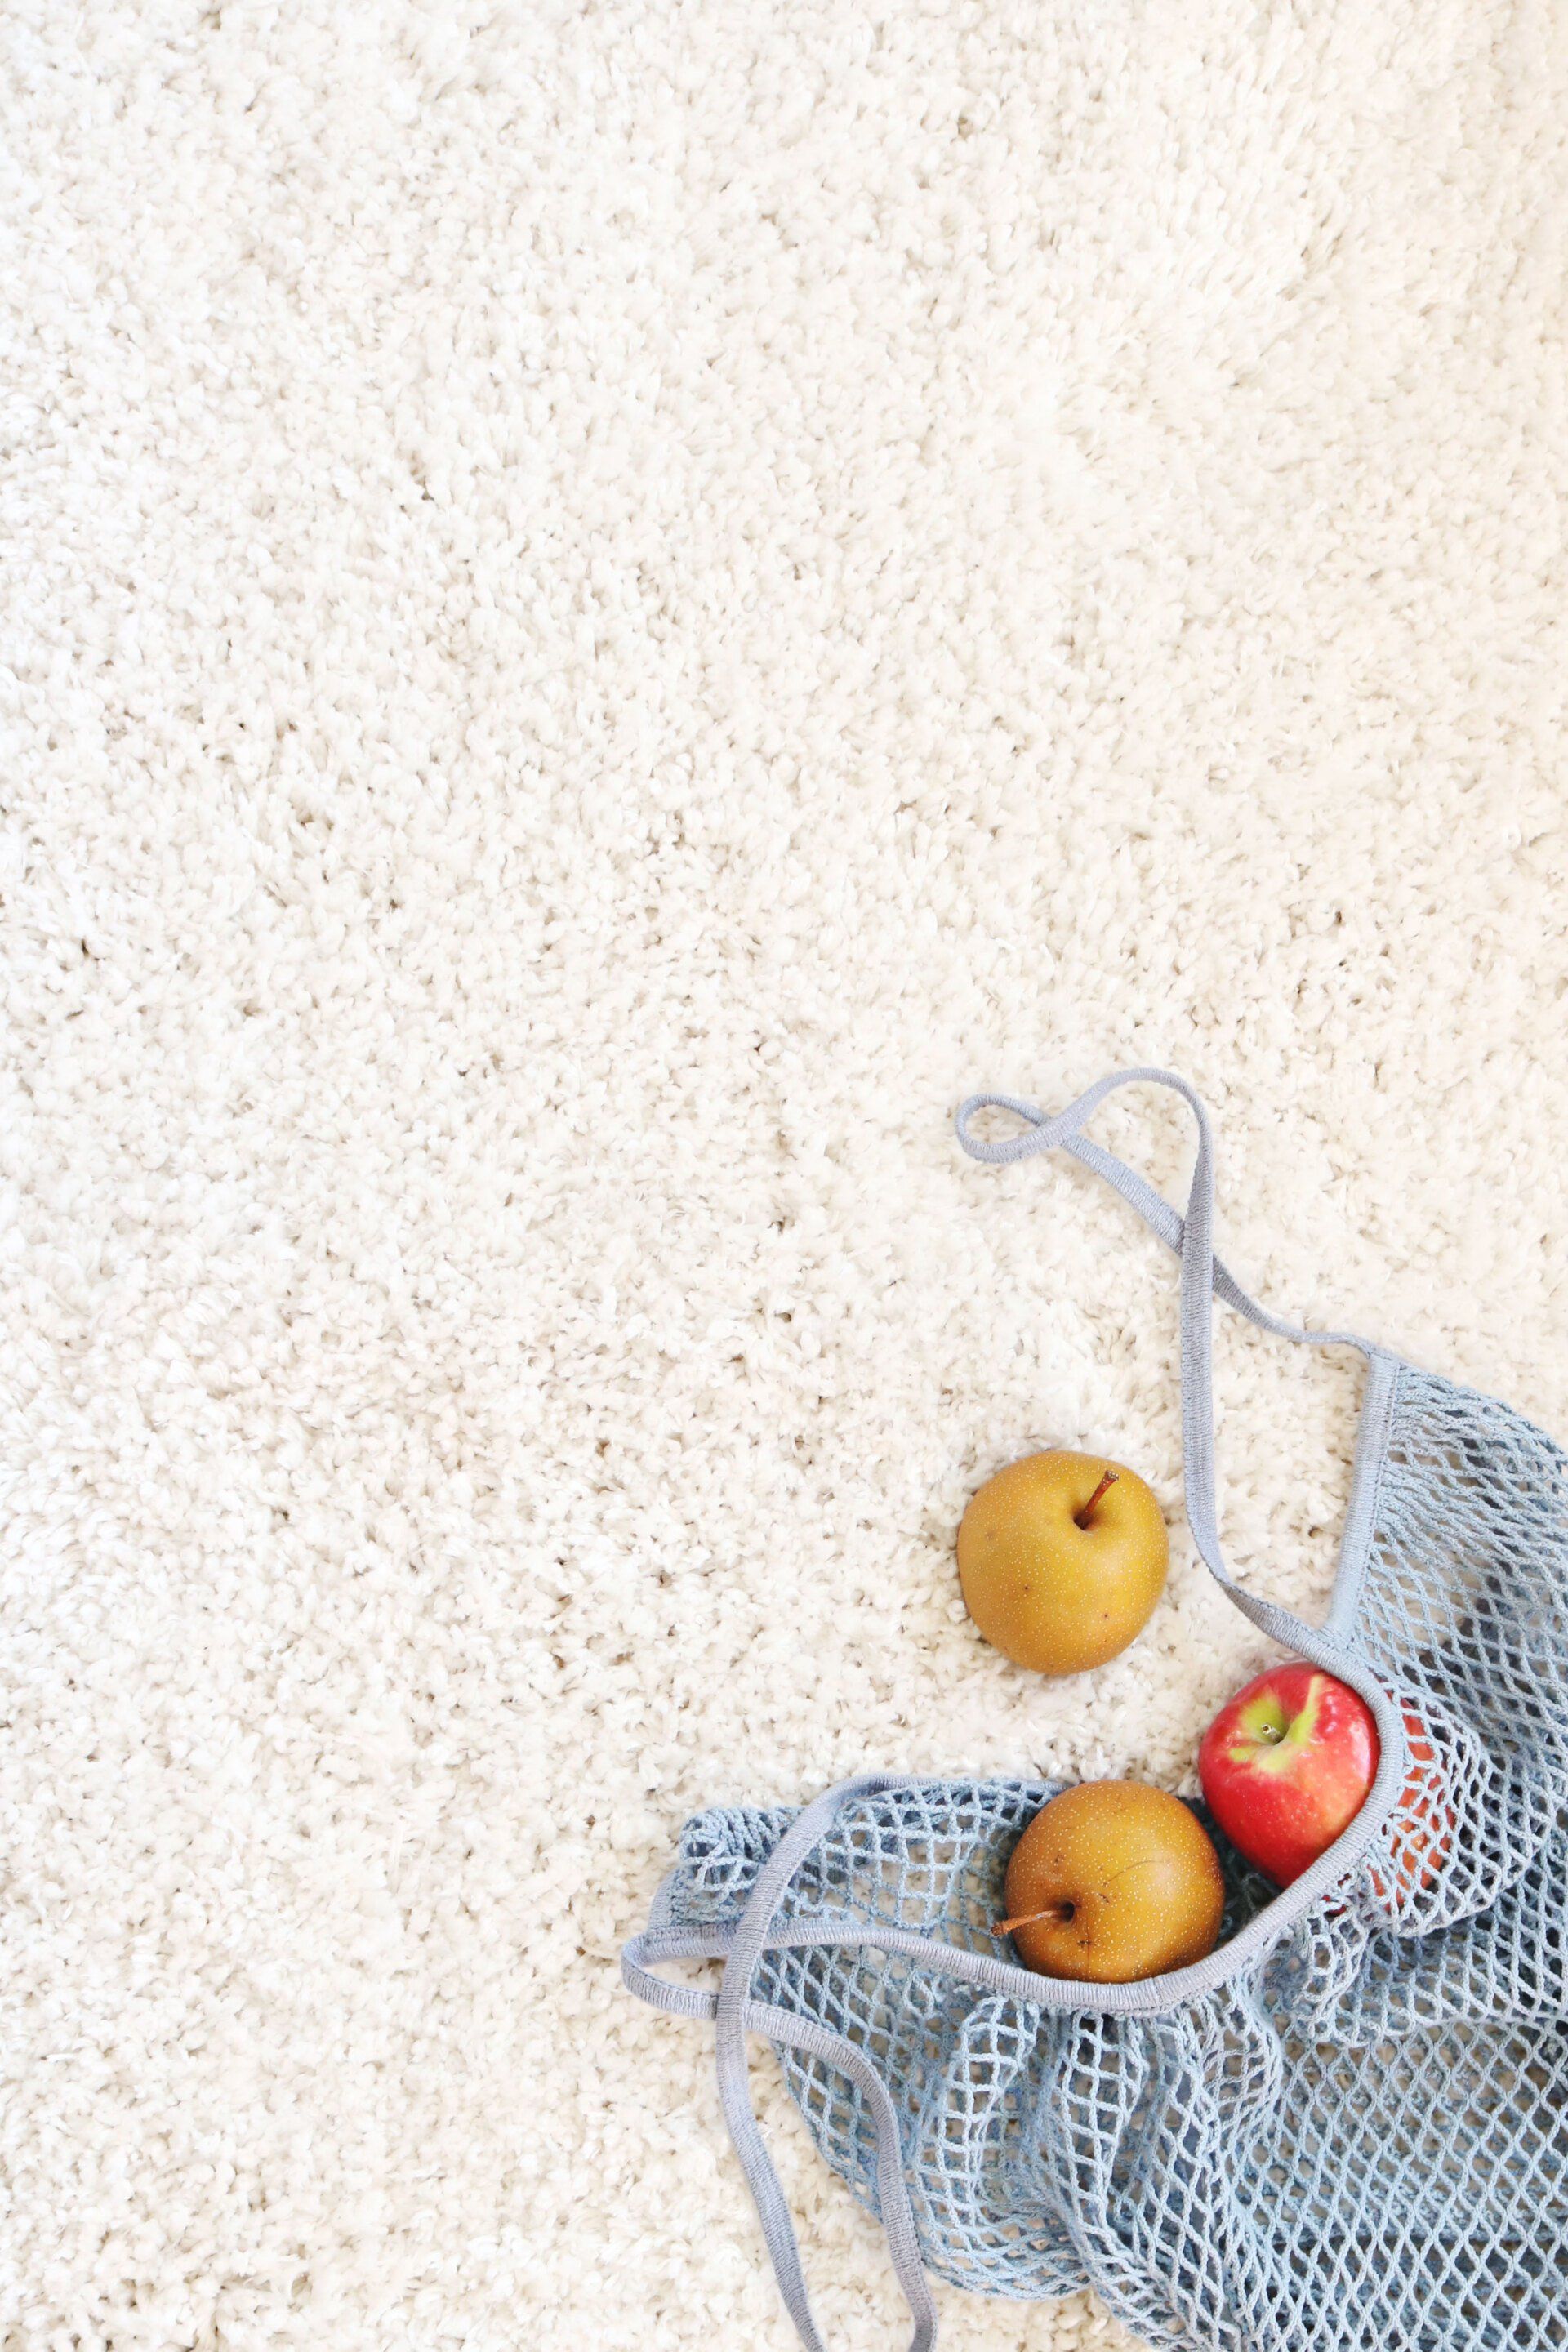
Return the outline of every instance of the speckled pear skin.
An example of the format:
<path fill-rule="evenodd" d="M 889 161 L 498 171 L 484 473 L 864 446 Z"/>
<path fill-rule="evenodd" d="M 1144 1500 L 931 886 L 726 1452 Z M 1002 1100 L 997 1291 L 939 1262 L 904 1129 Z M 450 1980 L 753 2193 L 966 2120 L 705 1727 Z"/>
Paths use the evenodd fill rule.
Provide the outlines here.
<path fill-rule="evenodd" d="M 1215 1849 L 1199 1820 L 1178 1798 L 1157 1789 L 1128 1781 L 1101 1781 L 1071 1787 L 1047 1803 L 1027 1826 L 1013 1853 L 1005 1877 L 1005 1903 L 1016 1949 L 1025 1965 L 1045 1975 L 1081 1981 L 1113 1983 L 1141 1979 L 1187 1965 L 1206 1956 L 1218 1942 L 1226 1890 Z"/>
<path fill-rule="evenodd" d="M 1015 1663 L 1049 1675 L 1067 1675 L 1103 1664 L 1125 1649 L 1147 1622 L 1163 1589 L 1170 1558 L 1164 1519 L 1154 1494 L 1136 1473 L 1101 1455 L 1054 1450 L 1026 1457 L 994 1475 L 972 1498 L 958 1532 L 957 1559 L 964 1601 L 980 1632 Z M 1096 1503 L 1087 1528 L 1076 1524 L 1108 1470 L 1115 1479 Z"/>

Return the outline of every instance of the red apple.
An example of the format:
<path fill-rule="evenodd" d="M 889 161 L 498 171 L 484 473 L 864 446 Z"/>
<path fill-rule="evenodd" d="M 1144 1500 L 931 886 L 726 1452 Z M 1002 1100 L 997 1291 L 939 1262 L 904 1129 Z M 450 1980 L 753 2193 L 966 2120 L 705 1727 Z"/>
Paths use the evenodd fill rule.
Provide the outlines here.
<path fill-rule="evenodd" d="M 1285 1886 L 1300 1875 L 1342 1834 L 1366 1799 L 1377 1769 L 1380 1746 L 1373 1714 L 1356 1692 L 1323 1671 L 1296 1660 L 1267 1670 L 1235 1696 L 1211 1725 L 1200 1746 L 1199 1770 L 1205 1801 L 1219 1825 L 1242 1854 L 1279 1885 Z"/>
<path fill-rule="evenodd" d="M 1377 1771 L 1381 1747 L 1372 1712 L 1354 1689 L 1322 1670 L 1294 1660 L 1268 1670 L 1237 1694 L 1210 1726 L 1200 1747 L 1199 1769 L 1205 1800 L 1216 1822 L 1240 1853 L 1279 1886 L 1288 1885 L 1336 1841 L 1362 1808 Z M 1373 1889 L 1396 1909 L 1435 1878 L 1451 1840 L 1454 1818 L 1441 1790 L 1435 1748 L 1423 1723 L 1407 1709 L 1404 1716 L 1411 1750 L 1411 1773 L 1394 1817 L 1392 1847 L 1396 1884 L 1389 1889 L 1373 1872 Z"/>

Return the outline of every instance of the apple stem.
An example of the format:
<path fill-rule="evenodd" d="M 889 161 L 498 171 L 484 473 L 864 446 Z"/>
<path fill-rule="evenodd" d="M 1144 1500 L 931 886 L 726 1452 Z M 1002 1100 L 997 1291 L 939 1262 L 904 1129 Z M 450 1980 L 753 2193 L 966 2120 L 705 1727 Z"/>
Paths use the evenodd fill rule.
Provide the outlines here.
<path fill-rule="evenodd" d="M 1080 1512 L 1075 1515 L 1075 1523 L 1081 1528 L 1087 1528 L 1097 1506 L 1110 1486 L 1117 1483 L 1117 1474 L 1108 1470 L 1102 1476 L 1092 1496 Z"/>

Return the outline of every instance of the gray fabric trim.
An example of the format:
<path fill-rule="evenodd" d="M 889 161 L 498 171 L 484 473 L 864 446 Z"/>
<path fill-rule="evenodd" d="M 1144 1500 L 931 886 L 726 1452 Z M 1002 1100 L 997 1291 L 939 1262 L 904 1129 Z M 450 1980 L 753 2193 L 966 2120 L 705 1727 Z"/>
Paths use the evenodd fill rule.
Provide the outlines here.
<path fill-rule="evenodd" d="M 782 2294 L 807 2352 L 826 2352 L 810 2310 L 794 2228 L 780 2183 L 751 2107 L 745 2046 L 750 1983 L 780 1902 L 796 1868 L 829 1825 L 846 1792 L 832 1789 L 801 1811 L 766 1861 L 732 1936 L 714 2011 L 717 2068 L 721 2100 L 731 2137 L 755 2201 Z M 891 2099 L 875 2065 L 847 2042 L 804 2021 L 791 2021 L 791 2045 L 816 2053 L 848 2074 L 871 2103 L 877 2142 L 878 2204 L 896 2274 L 915 2322 L 909 2352 L 932 2352 L 937 2315 L 923 2270 Z M 860 1793 L 874 1794 L 898 1785 L 894 1774 L 868 1774 L 853 1784 Z"/>
<path fill-rule="evenodd" d="M 791 1876 L 844 1803 L 888 1790 L 929 1785 L 902 1775 L 877 1773 L 851 1777 L 823 1794 L 790 1825 L 788 1866 L 776 1890 L 765 1889 L 770 1913 L 763 1919 L 763 1880 L 760 1876 L 740 1924 L 728 1928 L 649 1930 L 625 1947 L 621 1973 L 628 1989 L 653 2006 L 680 2014 L 716 2020 L 720 1996 L 703 1989 L 674 1986 L 649 1971 L 675 1958 L 724 1959 L 728 1976 L 739 1952 L 752 1947 L 751 1967 L 764 1950 L 864 1947 L 903 1954 L 944 1975 L 1042 2010 L 1147 2015 L 1173 2010 L 1261 1964 L 1286 1931 L 1322 1895 L 1351 1873 L 1391 1810 L 1377 1799 L 1382 1769 L 1366 1802 L 1337 1843 L 1215 1952 L 1185 1968 L 1133 1982 L 1097 1985 L 1051 1979 L 1000 1958 L 962 1948 L 894 1926 L 827 1914 L 775 1923 L 771 1914 Z M 1392 1779 L 1394 1796 L 1403 1783 L 1403 1769 Z M 796 1836 L 809 1822 L 809 1833 L 797 1844 Z M 750 1921 L 745 1948 L 738 1940 Z M 782 1840 L 769 1865 L 785 1850 Z"/>
<path fill-rule="evenodd" d="M 1053 1148 L 1064 1149 L 1127 1200 L 1152 1230 L 1179 1258 L 1183 1250 L 1184 1218 L 1140 1173 L 1084 1135 L 1054 1132 L 1087 1103 L 1091 1110 L 1104 1095 L 1121 1085 L 1143 1078 L 1174 1087 L 1195 1105 L 1197 1098 L 1172 1075 L 1147 1069 L 1114 1075 L 1053 1119 L 1022 1098 L 994 1093 L 969 1097 L 955 1115 L 955 1129 L 963 1150 L 971 1157 L 989 1164 L 1006 1164 Z M 1256 1302 L 1218 1258 L 1214 1260 L 1214 1289 L 1223 1301 L 1262 1328 L 1295 1342 L 1314 1345 L 1351 1345 L 1371 1357 L 1373 1344 L 1349 1331 L 1320 1331 L 1279 1318 Z M 972 1135 L 970 1122 L 977 1112 L 987 1108 L 1005 1109 L 1026 1120 L 1032 1132 L 986 1142 Z"/>
<path fill-rule="evenodd" d="M 1399 1360 L 1381 1349 L 1372 1351 L 1363 1393 L 1351 1489 L 1336 1577 L 1324 1630 L 1341 1642 L 1350 1644 L 1363 1590 L 1385 1464 L 1390 1428 L 1403 1367 Z"/>

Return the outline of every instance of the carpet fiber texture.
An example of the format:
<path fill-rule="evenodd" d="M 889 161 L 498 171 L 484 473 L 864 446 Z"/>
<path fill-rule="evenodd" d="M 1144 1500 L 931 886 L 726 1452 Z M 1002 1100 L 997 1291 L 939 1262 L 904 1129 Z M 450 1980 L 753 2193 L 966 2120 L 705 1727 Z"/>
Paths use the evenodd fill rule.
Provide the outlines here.
<path fill-rule="evenodd" d="M 571 2352 L 790 2342 L 717 2108 L 707 2036 L 626 2000 L 615 1964 L 694 1808 L 800 1800 L 858 1766 L 1187 1778 L 1207 1716 L 1264 1652 L 1194 1563 L 1180 1511 L 1173 1266 L 1126 1212 L 1070 1166 L 974 1167 L 950 1131 L 955 1100 L 987 1084 L 1058 1100 L 1119 1063 L 1168 1063 L 1198 1083 L 1219 1121 L 1222 1249 L 1278 1310 L 1363 1327 L 1568 1431 L 1563 696 L 1568 672 L 1565 20 L 1546 0 L 1346 7 L 954 0 L 12 0 L 5 11 L 4 1186 L 0 2347 L 6 2352 Z M 958 1603 L 953 1529 L 981 1476 L 1054 1442 L 1114 1450 L 1150 1476 L 1173 1523 L 1172 1582 L 1144 1636 L 1100 1673 L 1047 1685 L 985 1649 Z M 1244 1573 L 1300 1608 L 1328 1590 L 1358 1374 L 1226 1324 L 1217 1371 L 1226 1530 Z M 874 2227 L 815 2159 L 763 2053 L 755 2071 L 835 2352 L 901 2343 L 904 2319 Z M 949 2352 L 1123 2345 L 1089 2301 L 1026 2309 L 942 2295 Z M 1173 1186 L 1190 1150 L 1173 1109 L 1119 1097 L 1095 1131 Z"/>

